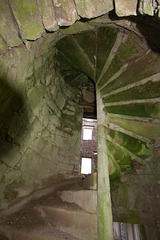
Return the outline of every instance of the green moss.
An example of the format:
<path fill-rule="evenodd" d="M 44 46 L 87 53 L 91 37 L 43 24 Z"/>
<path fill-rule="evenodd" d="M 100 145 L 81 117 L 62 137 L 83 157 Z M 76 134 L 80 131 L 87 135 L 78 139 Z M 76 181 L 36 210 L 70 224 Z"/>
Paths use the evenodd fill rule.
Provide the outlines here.
<path fill-rule="evenodd" d="M 77 44 L 76 38 L 73 36 L 69 36 L 65 38 L 64 38 L 58 42 L 56 46 L 59 51 L 65 55 L 65 56 L 73 66 L 81 71 L 94 80 L 94 71 L 92 63 L 90 61 L 88 56 Z"/>
<path fill-rule="evenodd" d="M 36 6 L 36 2 L 33 0 L 28 1 L 22 0 L 12 0 L 11 2 L 14 14 L 19 26 L 23 38 L 31 40 L 35 40 L 39 37 L 41 36 L 41 35 L 44 31 L 41 21 L 41 19 L 40 15 L 38 11 L 38 7 Z"/>
<path fill-rule="evenodd" d="M 93 31 L 88 31 L 86 32 L 82 32 L 84 33 L 77 34 L 74 36 L 76 40 L 85 53 L 86 53 L 93 65 L 95 64 L 95 57 L 94 57 L 96 54 L 96 33 Z"/>
<path fill-rule="evenodd" d="M 120 175 L 118 167 L 119 167 L 119 166 L 115 164 L 110 154 L 108 154 L 108 162 L 109 176 L 110 180 L 112 180 L 112 181 L 118 178 L 119 178 Z"/>
<path fill-rule="evenodd" d="M 126 153 L 121 149 L 116 146 L 112 143 L 108 141 L 107 142 L 107 146 L 109 150 L 112 154 L 113 155 L 115 160 L 120 164 L 125 165 L 130 165 L 131 163 L 131 159 L 130 155 Z"/>
<path fill-rule="evenodd" d="M 110 130 L 109 133 L 111 137 L 112 138 L 118 143 L 122 146 L 124 147 L 136 155 L 144 159 L 149 156 L 151 156 L 153 152 L 151 146 L 150 146 L 143 142 L 135 138 L 121 132 L 116 131 L 112 130 Z"/>
<path fill-rule="evenodd" d="M 120 190 L 120 194 L 119 192 L 120 196 L 121 202 L 123 208 L 126 209 L 128 208 L 128 204 L 129 198 L 130 197 L 129 194 L 129 190 L 127 185 L 121 185 Z"/>
<path fill-rule="evenodd" d="M 121 92 L 116 94 L 110 95 L 112 96 L 106 97 L 103 100 L 103 101 L 108 103 L 110 102 L 127 101 L 135 100 L 148 99 L 156 98 L 160 97 L 160 82 L 152 82 L 150 81 L 146 83 L 146 84 L 138 86 L 135 87 Z"/>
<path fill-rule="evenodd" d="M 76 34 L 80 32 L 93 29 L 95 27 L 91 26 L 88 22 L 83 22 L 77 21 L 77 22 L 70 26 L 71 27 L 60 28 L 60 32 L 62 32 L 62 33 L 67 35 L 72 34 Z"/>
<path fill-rule="evenodd" d="M 160 103 L 143 103 L 145 104 L 135 103 L 137 104 L 120 105 L 112 106 L 108 106 L 104 108 L 104 110 L 110 113 L 126 115 L 131 116 L 144 117 L 159 118 L 160 116 Z"/>
<path fill-rule="evenodd" d="M 124 217 L 126 223 L 138 224 L 140 222 L 139 218 L 140 220 L 139 216 L 138 216 L 134 213 L 136 212 L 128 211 L 128 216 Z"/>
<path fill-rule="evenodd" d="M 147 239 L 146 236 L 144 225 L 139 225 L 140 235 L 140 236 L 142 240 L 146 240 Z"/>
<path fill-rule="evenodd" d="M 139 60 L 134 62 L 134 63 L 129 65 L 128 69 L 112 82 L 110 83 L 103 89 L 102 94 L 108 93 L 116 89 L 118 89 L 127 85 L 128 84 L 134 83 L 153 75 L 159 72 L 159 67 L 160 61 L 160 57 L 152 52 L 151 53 L 145 56 Z M 112 77 L 114 72 L 116 71 L 113 71 L 111 75 Z M 106 79 L 110 79 L 106 76 L 105 77 Z M 148 93 L 149 95 L 149 92 L 145 93 L 147 94 Z M 139 86 L 142 87 L 143 89 L 143 86 Z M 114 68 L 114 63 L 113 66 Z"/>
<path fill-rule="evenodd" d="M 114 118 L 116 119 L 112 119 L 112 122 L 116 123 L 118 125 L 123 128 L 132 132 L 143 137 L 150 139 L 154 139 L 155 137 L 159 137 L 160 132 L 159 123 L 145 122 L 145 123 L 139 119 L 139 121 L 135 120 L 130 120 L 118 118 Z M 152 155 L 153 151 L 151 146 L 146 144 L 145 146 L 143 143 L 143 147 L 141 149 L 141 153 L 143 156 L 142 152 L 146 153 L 146 156 Z M 137 141 L 139 141 L 138 139 Z"/>
<path fill-rule="evenodd" d="M 109 194 L 108 192 L 99 192 L 98 195 L 98 208 L 99 216 L 98 221 L 99 219 L 98 237 L 99 240 L 103 240 L 105 236 L 105 239 L 112 239 L 112 215 L 110 199 Z"/>
<path fill-rule="evenodd" d="M 19 37 L 18 34 L 18 33 L 13 20 L 10 9 L 9 10 L 9 5 L 5 0 L 1 0 L 0 17 L 1 15 L 0 22 L 1 29 L 0 30 L 0 34 L 3 38 L 9 47 L 19 46 L 22 42 Z M 4 50 L 5 46 L 3 42 L 0 39 L 0 44 L 2 48 L 2 45 Z"/>
<path fill-rule="evenodd" d="M 97 54 L 96 59 L 97 57 L 96 74 L 97 74 L 96 79 L 98 80 L 99 77 L 107 60 L 109 54 L 113 46 L 117 36 L 117 29 L 110 28 L 104 27 L 100 27 L 102 28 L 97 29 L 96 45 L 97 49 Z"/>
<path fill-rule="evenodd" d="M 130 62 L 142 55 L 141 49 L 138 46 L 136 42 L 138 40 L 135 35 L 133 37 L 133 34 L 129 34 L 128 39 L 123 43 L 122 43 L 114 57 L 108 69 L 101 80 L 98 86 L 101 87 L 117 72 L 118 72 L 121 67 L 125 64 Z M 104 91 L 105 92 L 106 92 L 107 86 Z M 108 56 L 109 55 L 106 55 L 106 60 Z M 136 41 L 133 39 L 136 38 Z M 101 56 L 100 57 L 101 59 Z"/>
<path fill-rule="evenodd" d="M 120 167 L 121 171 L 130 171 L 134 169 L 133 164 L 131 160 L 131 156 L 127 153 L 121 149 L 116 146 L 112 143 L 108 141 L 107 142 L 107 147 L 109 151 L 112 156 L 112 157 L 117 163 Z M 114 173 L 110 175 L 110 179 L 113 180 L 119 177 L 121 175 L 115 171 Z"/>

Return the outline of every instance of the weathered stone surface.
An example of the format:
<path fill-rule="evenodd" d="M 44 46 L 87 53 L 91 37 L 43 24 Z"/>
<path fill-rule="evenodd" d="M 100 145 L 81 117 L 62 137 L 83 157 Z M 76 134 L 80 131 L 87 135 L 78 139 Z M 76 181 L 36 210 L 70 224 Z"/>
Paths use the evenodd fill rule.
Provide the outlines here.
<path fill-rule="evenodd" d="M 11 3 L 12 9 L 17 22 L 23 39 L 31 40 L 35 40 L 41 36 L 44 31 L 43 25 L 42 25 L 40 13 L 35 1 L 36 0 L 21 0 L 12 0 L 10 1 Z"/>
<path fill-rule="evenodd" d="M 83 31 L 90 30 L 94 28 L 94 26 L 92 26 L 87 22 L 83 23 L 85 22 L 76 21 L 78 22 L 75 22 L 74 24 L 67 28 L 62 29 L 61 27 L 60 32 L 64 33 L 62 34 L 68 34 L 66 35 L 72 34 L 76 34 Z"/>
<path fill-rule="evenodd" d="M 48 0 L 42 1 L 44 0 L 38 0 L 39 5 L 42 17 L 42 21 L 46 30 L 51 31 L 55 31 L 59 28 L 58 27 L 55 15 L 55 11 L 54 9 L 52 0 Z"/>
<path fill-rule="evenodd" d="M 140 13 L 149 15 L 153 16 L 154 14 L 155 7 L 153 3 L 155 1 L 147 0 L 141 0 L 139 5 L 139 9 Z"/>
<path fill-rule="evenodd" d="M 37 210 L 43 219 L 49 223 L 54 225 L 55 226 L 60 228 L 61 230 L 69 233 L 76 237 L 77 237 L 83 240 L 96 240 L 97 238 L 97 216 L 96 214 L 92 214 L 85 212 L 71 210 L 60 208 L 44 206 L 38 206 L 34 209 Z"/>
<path fill-rule="evenodd" d="M 108 75 L 104 75 L 103 81 L 100 85 L 105 106 L 105 124 L 107 144 L 106 150 L 109 161 L 109 168 L 111 183 L 119 182 L 115 179 L 120 176 L 120 181 L 131 185 L 143 183 L 144 189 L 150 186 L 147 196 L 154 186 L 160 184 L 159 173 L 159 157 L 160 153 L 159 146 L 159 134 L 160 99 L 159 89 L 160 85 L 159 76 L 159 63 L 160 59 L 158 54 L 154 57 L 146 51 L 146 44 L 141 39 L 137 40 L 134 36 L 126 31 L 117 35 L 107 30 L 99 28 L 87 33 L 69 37 L 70 41 L 60 44 L 59 49 L 71 64 L 67 65 L 62 57 L 59 62 L 54 60 L 54 53 L 58 50 L 53 48 L 52 43 L 65 35 L 45 33 L 42 38 L 10 50 L 1 56 L 6 66 L 5 72 L 1 66 L 1 80 L 6 82 L 8 86 L 1 87 L 0 102 L 1 114 L 6 113 L 4 118 L 0 115 L 1 137 L 1 150 L 3 146 L 5 151 L 0 151 L 0 170 L 2 174 L 0 188 L 1 193 L 0 197 L 1 209 L 6 208 L 16 197 L 23 197 L 38 189 L 49 185 L 55 182 L 59 173 L 62 177 L 73 173 L 77 164 L 82 113 L 82 109 L 79 105 L 79 98 L 82 92 L 75 89 L 81 88 L 80 80 L 86 87 L 85 76 L 83 71 L 94 79 L 93 73 L 98 65 L 99 73 L 108 71 Z M 139 198 L 135 202 L 135 196 L 125 189 L 120 191 L 118 204 L 124 209 L 123 219 L 134 222 L 139 220 L 139 215 L 134 215 L 132 210 L 138 204 Z M 71 73 L 73 83 L 77 72 L 80 77 L 77 81 L 74 89 L 65 82 L 60 72 L 66 76 Z M 102 195 L 100 206 L 102 216 L 105 208 L 101 207 L 108 197 L 107 193 Z M 81 31 L 81 26 L 90 25 L 82 23 L 75 31 Z M 131 201 L 126 200 L 125 196 L 131 196 Z M 140 213 L 143 218 L 141 210 L 148 211 L 140 206 Z M 132 209 L 128 211 L 124 210 L 128 206 Z M 107 169 L 103 166 L 102 173 Z M 119 31 L 115 27 L 113 32 Z M 160 209 L 155 205 L 153 209 Z M 8 151 L 8 146 L 13 151 Z M 151 19 L 145 15 L 145 19 Z M 84 26 L 83 30 L 88 30 Z"/>
<path fill-rule="evenodd" d="M 41 96 L 39 90 L 35 88 L 33 88 L 29 90 L 28 93 L 28 97 L 31 109 L 33 110 L 39 105 L 41 100 Z"/>
<path fill-rule="evenodd" d="M 7 45 L 4 40 L 0 37 L 0 53 L 6 50 L 7 50 Z"/>
<path fill-rule="evenodd" d="M 56 16 L 56 20 L 59 26 L 68 26 L 74 23 L 80 17 L 78 17 L 75 4 L 73 0 L 54 0 L 53 2 L 54 6 L 55 16 Z"/>
<path fill-rule="evenodd" d="M 0 91 L 0 116 L 1 120 L 0 125 L 0 130 L 2 134 L 0 136 L 0 157 L 2 161 L 0 163 L 0 171 L 5 178 L 1 179 L 0 189 L 2 193 L 0 197 L 0 201 L 1 209 L 7 208 L 8 204 L 11 203 L 14 198 L 23 197 L 44 186 L 53 184 L 59 175 L 64 176 L 73 176 L 77 170 L 79 155 L 80 135 L 82 115 L 82 108 L 75 101 L 75 97 L 78 101 L 78 96 L 65 82 L 63 78 L 60 78 L 58 71 L 54 69 L 55 65 L 54 56 L 55 50 L 52 45 L 49 49 L 48 47 L 51 41 L 53 41 L 54 34 L 46 35 L 43 41 L 37 40 L 38 45 L 33 43 L 30 44 L 29 51 L 24 47 L 17 48 L 13 51 L 11 50 L 5 55 L 7 60 L 3 63 L 1 58 L 0 75 L 1 86 Z M 23 172 L 23 177 L 18 176 L 19 172 Z M 5 171 L 10 172 L 10 175 L 5 174 Z M 13 182 L 16 178 L 18 182 Z M 10 67 L 8 71 L 8 63 Z M 73 112 L 73 116 L 69 115 Z M 67 113 L 64 111 L 68 109 Z"/>
<path fill-rule="evenodd" d="M 0 33 L 3 37 L 4 41 L 6 42 L 9 47 L 12 47 L 20 45 L 22 42 L 18 35 L 17 29 L 13 21 L 9 7 L 9 6 L 5 0 L 3 0 L 1 1 L 0 14 Z M 0 47 L 3 49 L 5 49 L 5 47 L 3 43 L 1 42 Z M 3 44 L 3 48 L 2 45 Z"/>
<path fill-rule="evenodd" d="M 113 1 L 111 0 L 98 0 L 100 1 L 95 0 L 89 1 L 91 0 L 75 0 L 77 11 L 80 16 L 86 18 L 93 18 L 99 16 L 108 12 L 112 10 L 113 8 Z"/>
<path fill-rule="evenodd" d="M 96 213 L 97 211 L 97 191 L 89 190 L 80 190 L 78 191 L 65 191 L 59 192 L 59 195 L 63 201 L 70 203 L 74 203 L 76 204 L 87 211 L 88 212 L 92 213 Z"/>
<path fill-rule="evenodd" d="M 85 189 L 92 190 L 97 190 L 97 174 L 95 171 L 94 173 L 90 175 L 82 181 L 82 185 Z"/>
<path fill-rule="evenodd" d="M 119 17 L 133 15 L 137 15 L 137 0 L 128 1 L 126 0 L 115 0 L 115 9 L 116 13 Z"/>

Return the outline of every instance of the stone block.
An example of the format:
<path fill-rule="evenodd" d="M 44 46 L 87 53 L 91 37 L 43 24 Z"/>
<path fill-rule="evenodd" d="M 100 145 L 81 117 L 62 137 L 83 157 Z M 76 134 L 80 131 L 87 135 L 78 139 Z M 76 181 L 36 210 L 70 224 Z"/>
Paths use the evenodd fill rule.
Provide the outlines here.
<path fill-rule="evenodd" d="M 82 181 L 82 186 L 87 189 L 94 190 L 98 189 L 97 188 L 97 173 L 96 172 L 87 177 Z"/>
<path fill-rule="evenodd" d="M 137 0 L 128 1 L 124 0 L 115 0 L 115 9 L 116 13 L 119 17 L 133 15 L 137 15 Z"/>
<path fill-rule="evenodd" d="M 22 42 L 18 35 L 18 33 L 15 25 L 13 21 L 9 7 L 5 0 L 1 0 L 0 15 L 0 33 L 3 38 L 5 42 L 10 47 L 18 46 L 18 45 L 22 44 Z M 5 47 L 4 42 L 0 41 L 0 48 L 4 49 Z M 1 46 L 2 44 L 4 45 L 2 46 Z"/>
<path fill-rule="evenodd" d="M 69 203 L 74 203 L 78 205 L 80 207 L 84 209 L 88 212 L 92 213 L 96 213 L 97 211 L 97 191 L 89 190 L 81 190 L 77 191 L 65 191 L 59 192 L 59 194 L 62 200 Z"/>
<path fill-rule="evenodd" d="M 61 32 L 64 34 L 68 34 L 66 35 L 71 34 L 75 34 L 83 31 L 90 30 L 94 28 L 95 27 L 86 22 L 85 23 L 77 21 L 76 23 L 75 23 L 69 27 L 68 28 L 60 29 L 60 33 Z"/>
<path fill-rule="evenodd" d="M 31 88 L 28 93 L 28 97 L 30 104 L 31 109 L 33 110 L 40 104 L 41 98 L 39 90 L 35 88 Z"/>
<path fill-rule="evenodd" d="M 35 40 L 41 36 L 44 31 L 43 25 L 42 25 L 40 13 L 38 8 L 36 4 L 36 1 L 32 0 L 10 0 L 13 12 L 14 15 L 17 22 L 23 39 L 30 40 Z"/>
<path fill-rule="evenodd" d="M 153 1 L 149 0 L 143 0 L 143 5 L 142 3 L 143 7 L 143 13 L 148 15 L 153 16 L 154 14 Z"/>
<path fill-rule="evenodd" d="M 49 31 L 55 31 L 59 28 L 58 27 L 55 15 L 53 4 L 52 0 L 48 0 L 42 1 L 44 0 L 38 0 L 39 5 L 42 16 L 42 19 L 45 29 Z"/>
<path fill-rule="evenodd" d="M 77 13 L 75 4 L 73 0 L 53 0 L 54 8 L 55 12 L 56 20 L 59 26 L 68 26 L 73 24 L 79 17 Z"/>
<path fill-rule="evenodd" d="M 77 11 L 80 16 L 84 18 L 93 18 L 104 14 L 112 10 L 113 10 L 113 1 L 111 0 L 98 0 L 100 1 L 94 0 L 75 0 Z"/>

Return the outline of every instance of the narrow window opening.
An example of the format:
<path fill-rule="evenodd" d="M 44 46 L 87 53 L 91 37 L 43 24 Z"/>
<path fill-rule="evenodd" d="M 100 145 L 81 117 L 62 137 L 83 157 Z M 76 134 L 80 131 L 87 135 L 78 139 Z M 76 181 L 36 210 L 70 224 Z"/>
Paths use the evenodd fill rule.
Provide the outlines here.
<path fill-rule="evenodd" d="M 92 128 L 84 128 L 83 131 L 83 140 L 92 140 Z"/>
<path fill-rule="evenodd" d="M 92 160 L 93 159 L 89 158 L 82 157 L 81 162 L 81 174 L 91 174 L 92 170 Z"/>
<path fill-rule="evenodd" d="M 97 121 L 98 120 L 94 119 L 83 118 L 82 129 L 81 139 L 80 154 L 80 163 L 79 174 L 83 174 L 87 175 L 88 174 L 92 174 L 93 172 L 97 172 Z"/>

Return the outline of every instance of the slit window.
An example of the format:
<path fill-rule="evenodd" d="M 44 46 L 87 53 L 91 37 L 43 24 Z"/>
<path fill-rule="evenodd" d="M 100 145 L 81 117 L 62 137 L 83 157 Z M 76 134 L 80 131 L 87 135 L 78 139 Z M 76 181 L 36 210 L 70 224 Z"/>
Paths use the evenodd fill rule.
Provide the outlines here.
<path fill-rule="evenodd" d="M 92 160 L 93 159 L 89 158 L 82 157 L 81 162 L 82 160 L 81 165 L 81 173 L 84 174 L 91 174 L 92 170 Z"/>
<path fill-rule="evenodd" d="M 92 128 L 84 128 L 83 131 L 83 140 L 92 140 Z"/>

